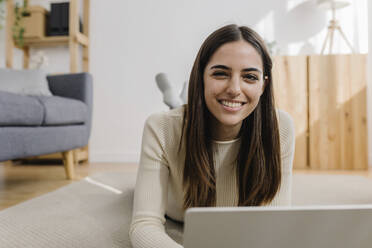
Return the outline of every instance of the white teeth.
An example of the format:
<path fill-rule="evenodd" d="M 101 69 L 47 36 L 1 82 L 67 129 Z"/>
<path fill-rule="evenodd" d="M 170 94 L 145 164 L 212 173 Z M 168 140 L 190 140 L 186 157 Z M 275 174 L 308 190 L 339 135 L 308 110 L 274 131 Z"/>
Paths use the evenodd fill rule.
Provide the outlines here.
<path fill-rule="evenodd" d="M 226 106 L 229 107 L 234 108 L 242 106 L 242 103 L 232 102 L 227 101 L 223 100 L 222 99 L 221 103 Z"/>

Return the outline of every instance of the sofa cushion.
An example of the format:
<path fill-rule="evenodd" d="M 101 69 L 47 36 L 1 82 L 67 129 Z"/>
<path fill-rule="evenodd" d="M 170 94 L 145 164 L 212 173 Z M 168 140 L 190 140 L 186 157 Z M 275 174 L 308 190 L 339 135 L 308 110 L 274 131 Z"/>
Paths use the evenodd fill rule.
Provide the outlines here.
<path fill-rule="evenodd" d="M 44 115 L 44 108 L 42 104 L 36 98 L 29 96 L 24 96 L 8 92 L 0 91 L 0 126 L 38 126 L 42 124 Z"/>
<path fill-rule="evenodd" d="M 88 117 L 88 108 L 86 104 L 81 101 L 69 98 L 54 96 L 50 97 L 46 96 L 34 96 L 43 104 L 45 113 L 43 125 L 47 126 L 56 125 L 62 125 L 83 124 L 87 121 Z"/>
<path fill-rule="evenodd" d="M 13 93 L 25 95 L 41 95 L 52 96 L 51 92 L 50 92 L 48 83 L 46 77 L 46 73 L 41 70 L 37 69 L 31 70 L 17 70 L 2 68 L 0 68 L 0 77 L 1 79 L 0 90 Z"/>

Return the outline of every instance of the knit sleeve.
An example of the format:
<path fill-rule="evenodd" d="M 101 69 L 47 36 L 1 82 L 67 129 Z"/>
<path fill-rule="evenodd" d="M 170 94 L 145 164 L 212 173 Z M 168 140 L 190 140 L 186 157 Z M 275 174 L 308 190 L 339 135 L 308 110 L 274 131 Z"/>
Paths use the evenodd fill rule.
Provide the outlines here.
<path fill-rule="evenodd" d="M 281 158 L 282 170 L 282 181 L 280 189 L 277 195 L 271 205 L 284 206 L 290 206 L 292 199 L 292 175 L 293 163 L 295 147 L 295 131 L 294 122 L 291 116 L 287 113 L 281 110 L 278 110 L 279 131 L 280 137 Z"/>
<path fill-rule="evenodd" d="M 169 171 L 168 164 L 164 155 L 166 132 L 165 124 L 158 115 L 152 115 L 146 121 L 143 133 L 140 161 L 135 189 L 132 221 L 129 233 L 133 248 L 183 248 L 166 234 L 164 225 L 165 223 L 165 214 L 168 191 L 167 193 Z"/>

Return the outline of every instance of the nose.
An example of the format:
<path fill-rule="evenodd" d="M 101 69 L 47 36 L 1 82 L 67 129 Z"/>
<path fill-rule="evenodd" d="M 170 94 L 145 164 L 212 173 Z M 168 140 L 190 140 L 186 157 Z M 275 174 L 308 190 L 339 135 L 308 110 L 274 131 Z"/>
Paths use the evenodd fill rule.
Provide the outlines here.
<path fill-rule="evenodd" d="M 227 87 L 226 92 L 229 96 L 233 98 L 239 96 L 241 94 L 240 81 L 240 77 L 238 76 L 234 76 L 233 78 L 232 76 L 228 83 Z"/>

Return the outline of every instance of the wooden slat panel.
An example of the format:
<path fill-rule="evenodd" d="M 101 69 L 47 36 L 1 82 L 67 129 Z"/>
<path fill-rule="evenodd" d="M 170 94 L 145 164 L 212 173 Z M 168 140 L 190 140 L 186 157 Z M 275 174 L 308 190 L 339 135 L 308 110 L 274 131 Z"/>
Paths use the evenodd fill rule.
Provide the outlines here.
<path fill-rule="evenodd" d="M 304 169 L 308 168 L 307 164 L 308 146 L 307 142 L 308 128 L 307 79 L 307 56 L 278 56 L 274 58 L 273 77 L 273 81 L 276 106 L 281 109 L 287 112 L 291 115 L 295 122 L 296 140 L 295 153 L 293 167 L 297 169 Z"/>
<path fill-rule="evenodd" d="M 351 120 L 352 128 L 350 135 L 352 135 L 353 139 L 353 154 L 353 169 L 359 169 L 368 170 L 368 146 L 367 113 L 367 55 L 363 54 L 364 55 L 355 55 L 351 56 L 351 62 L 350 64 L 352 73 L 352 79 L 350 87 L 350 98 L 349 102 L 351 111 L 349 115 L 349 120 Z"/>
<path fill-rule="evenodd" d="M 315 55 L 309 57 L 309 108 L 310 118 L 309 122 L 310 138 L 310 167 L 314 169 L 341 169 L 345 170 L 356 169 L 367 169 L 367 136 L 366 113 L 366 55 L 333 55 L 323 56 Z"/>

